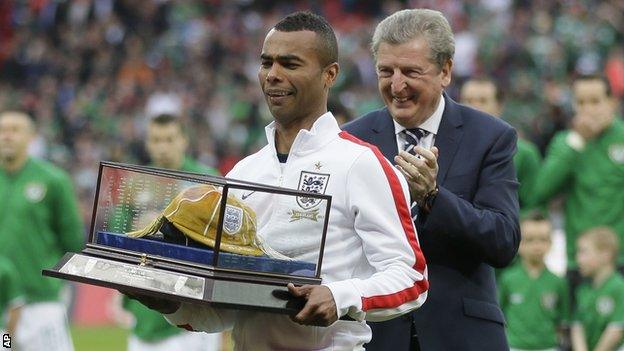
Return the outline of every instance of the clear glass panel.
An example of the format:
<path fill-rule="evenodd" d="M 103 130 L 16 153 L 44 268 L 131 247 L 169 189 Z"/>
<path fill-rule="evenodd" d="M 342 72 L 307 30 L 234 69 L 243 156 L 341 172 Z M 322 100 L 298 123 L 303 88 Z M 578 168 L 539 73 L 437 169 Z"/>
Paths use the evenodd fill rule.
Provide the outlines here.
<path fill-rule="evenodd" d="M 224 230 L 221 239 L 221 250 L 225 253 L 219 256 L 217 266 L 227 268 L 242 269 L 312 277 L 316 275 L 319 262 L 327 205 L 327 200 L 323 198 L 305 197 L 298 197 L 291 194 L 284 194 L 267 191 L 260 189 L 239 189 L 232 185 L 229 189 L 228 200 L 233 203 L 242 203 L 243 206 L 226 208 Z M 239 257 L 231 258 L 225 254 L 229 250 L 223 244 L 241 234 L 247 236 L 253 240 L 253 246 L 257 249 L 256 256 L 247 257 L 243 259 Z M 254 224 L 252 234 L 243 229 L 233 233 L 227 227 L 238 228 L 239 217 L 250 218 Z"/>
<path fill-rule="evenodd" d="M 227 185 L 221 178 L 207 184 L 208 179 L 180 172 L 159 173 L 152 170 L 135 167 L 128 169 L 104 165 L 102 169 L 92 236 L 93 243 L 132 251 L 141 254 L 155 255 L 197 264 L 212 266 L 215 261 L 215 246 L 219 247 L 216 267 L 225 269 L 310 277 L 318 276 L 323 235 L 326 224 L 327 197 L 303 194 L 254 185 L 231 182 Z M 222 196 L 226 187 L 228 195 L 226 200 Z M 227 205 L 222 209 L 222 202 Z"/>
<path fill-rule="evenodd" d="M 124 233 L 141 229 L 151 222 L 173 199 L 181 190 L 192 186 L 197 183 L 168 177 L 137 172 L 132 170 L 103 167 L 98 199 L 96 229 L 116 233 Z"/>
<path fill-rule="evenodd" d="M 98 244 L 175 259 L 210 265 L 214 262 L 213 250 L 215 236 L 203 238 L 199 235 L 211 220 L 211 227 L 217 228 L 219 211 L 206 207 L 207 203 L 201 199 L 210 191 L 221 194 L 221 184 L 205 184 L 163 175 L 145 173 L 132 170 L 104 166 L 100 183 L 92 241 Z M 202 242 L 193 239 L 204 239 Z"/>

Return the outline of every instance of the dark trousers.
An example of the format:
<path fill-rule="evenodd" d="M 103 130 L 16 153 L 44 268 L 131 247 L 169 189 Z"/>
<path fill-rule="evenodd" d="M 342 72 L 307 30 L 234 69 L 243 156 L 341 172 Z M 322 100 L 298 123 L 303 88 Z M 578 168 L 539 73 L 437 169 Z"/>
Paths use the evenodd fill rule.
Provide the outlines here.
<path fill-rule="evenodd" d="M 363 345 L 367 351 L 385 351 L 389 350 L 406 351 L 420 351 L 420 347 L 418 342 L 418 338 L 412 314 L 410 313 L 384 322 L 366 322 L 371 327 L 373 334 L 373 338 L 370 343 Z"/>

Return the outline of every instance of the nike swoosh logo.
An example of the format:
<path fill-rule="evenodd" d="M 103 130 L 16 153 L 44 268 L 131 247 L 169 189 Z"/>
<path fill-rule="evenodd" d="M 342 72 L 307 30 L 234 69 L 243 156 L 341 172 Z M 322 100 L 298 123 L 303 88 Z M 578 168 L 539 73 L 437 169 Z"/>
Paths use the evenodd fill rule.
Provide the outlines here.
<path fill-rule="evenodd" d="M 245 200 L 246 199 L 254 193 L 256 192 L 254 191 L 251 192 L 247 194 L 243 194 L 241 198 L 243 199 L 241 200 Z"/>

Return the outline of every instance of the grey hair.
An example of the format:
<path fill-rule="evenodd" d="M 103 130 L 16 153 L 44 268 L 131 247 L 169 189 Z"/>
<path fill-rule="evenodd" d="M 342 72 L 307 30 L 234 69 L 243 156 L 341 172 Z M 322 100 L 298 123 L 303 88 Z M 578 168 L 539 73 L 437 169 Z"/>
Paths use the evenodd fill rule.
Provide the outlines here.
<path fill-rule="evenodd" d="M 426 41 L 430 49 L 430 60 L 438 65 L 440 70 L 447 61 L 452 59 L 455 51 L 455 45 L 454 36 L 449 23 L 442 13 L 438 11 L 427 9 L 407 9 L 396 12 L 387 17 L 378 24 L 373 35 L 371 46 L 371 50 L 374 58 L 377 59 L 377 54 L 380 44 L 384 42 L 393 45 L 403 44 L 421 37 Z"/>

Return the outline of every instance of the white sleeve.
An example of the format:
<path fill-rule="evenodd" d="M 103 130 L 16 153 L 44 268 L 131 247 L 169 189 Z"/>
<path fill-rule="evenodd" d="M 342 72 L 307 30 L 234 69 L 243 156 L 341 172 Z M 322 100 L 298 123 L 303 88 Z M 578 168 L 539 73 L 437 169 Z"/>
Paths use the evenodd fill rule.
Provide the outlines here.
<path fill-rule="evenodd" d="M 426 299 L 428 287 L 426 264 L 416 235 L 416 231 L 410 214 L 408 186 L 404 178 L 377 150 L 364 152 L 355 162 L 348 174 L 346 188 L 346 197 L 349 209 L 355 216 L 354 230 L 362 241 L 364 253 L 376 272 L 367 279 L 352 279 L 325 284 L 330 288 L 337 306 L 339 316 L 348 315 L 358 320 L 381 321 L 393 318 L 420 307 Z"/>
<path fill-rule="evenodd" d="M 211 333 L 219 332 L 232 329 L 237 314 L 237 310 L 214 308 L 206 305 L 202 305 L 187 303 L 183 303 L 177 311 L 171 314 L 167 314 L 163 315 L 168 322 L 173 325 L 182 328 L 192 331 L 201 331 Z"/>

